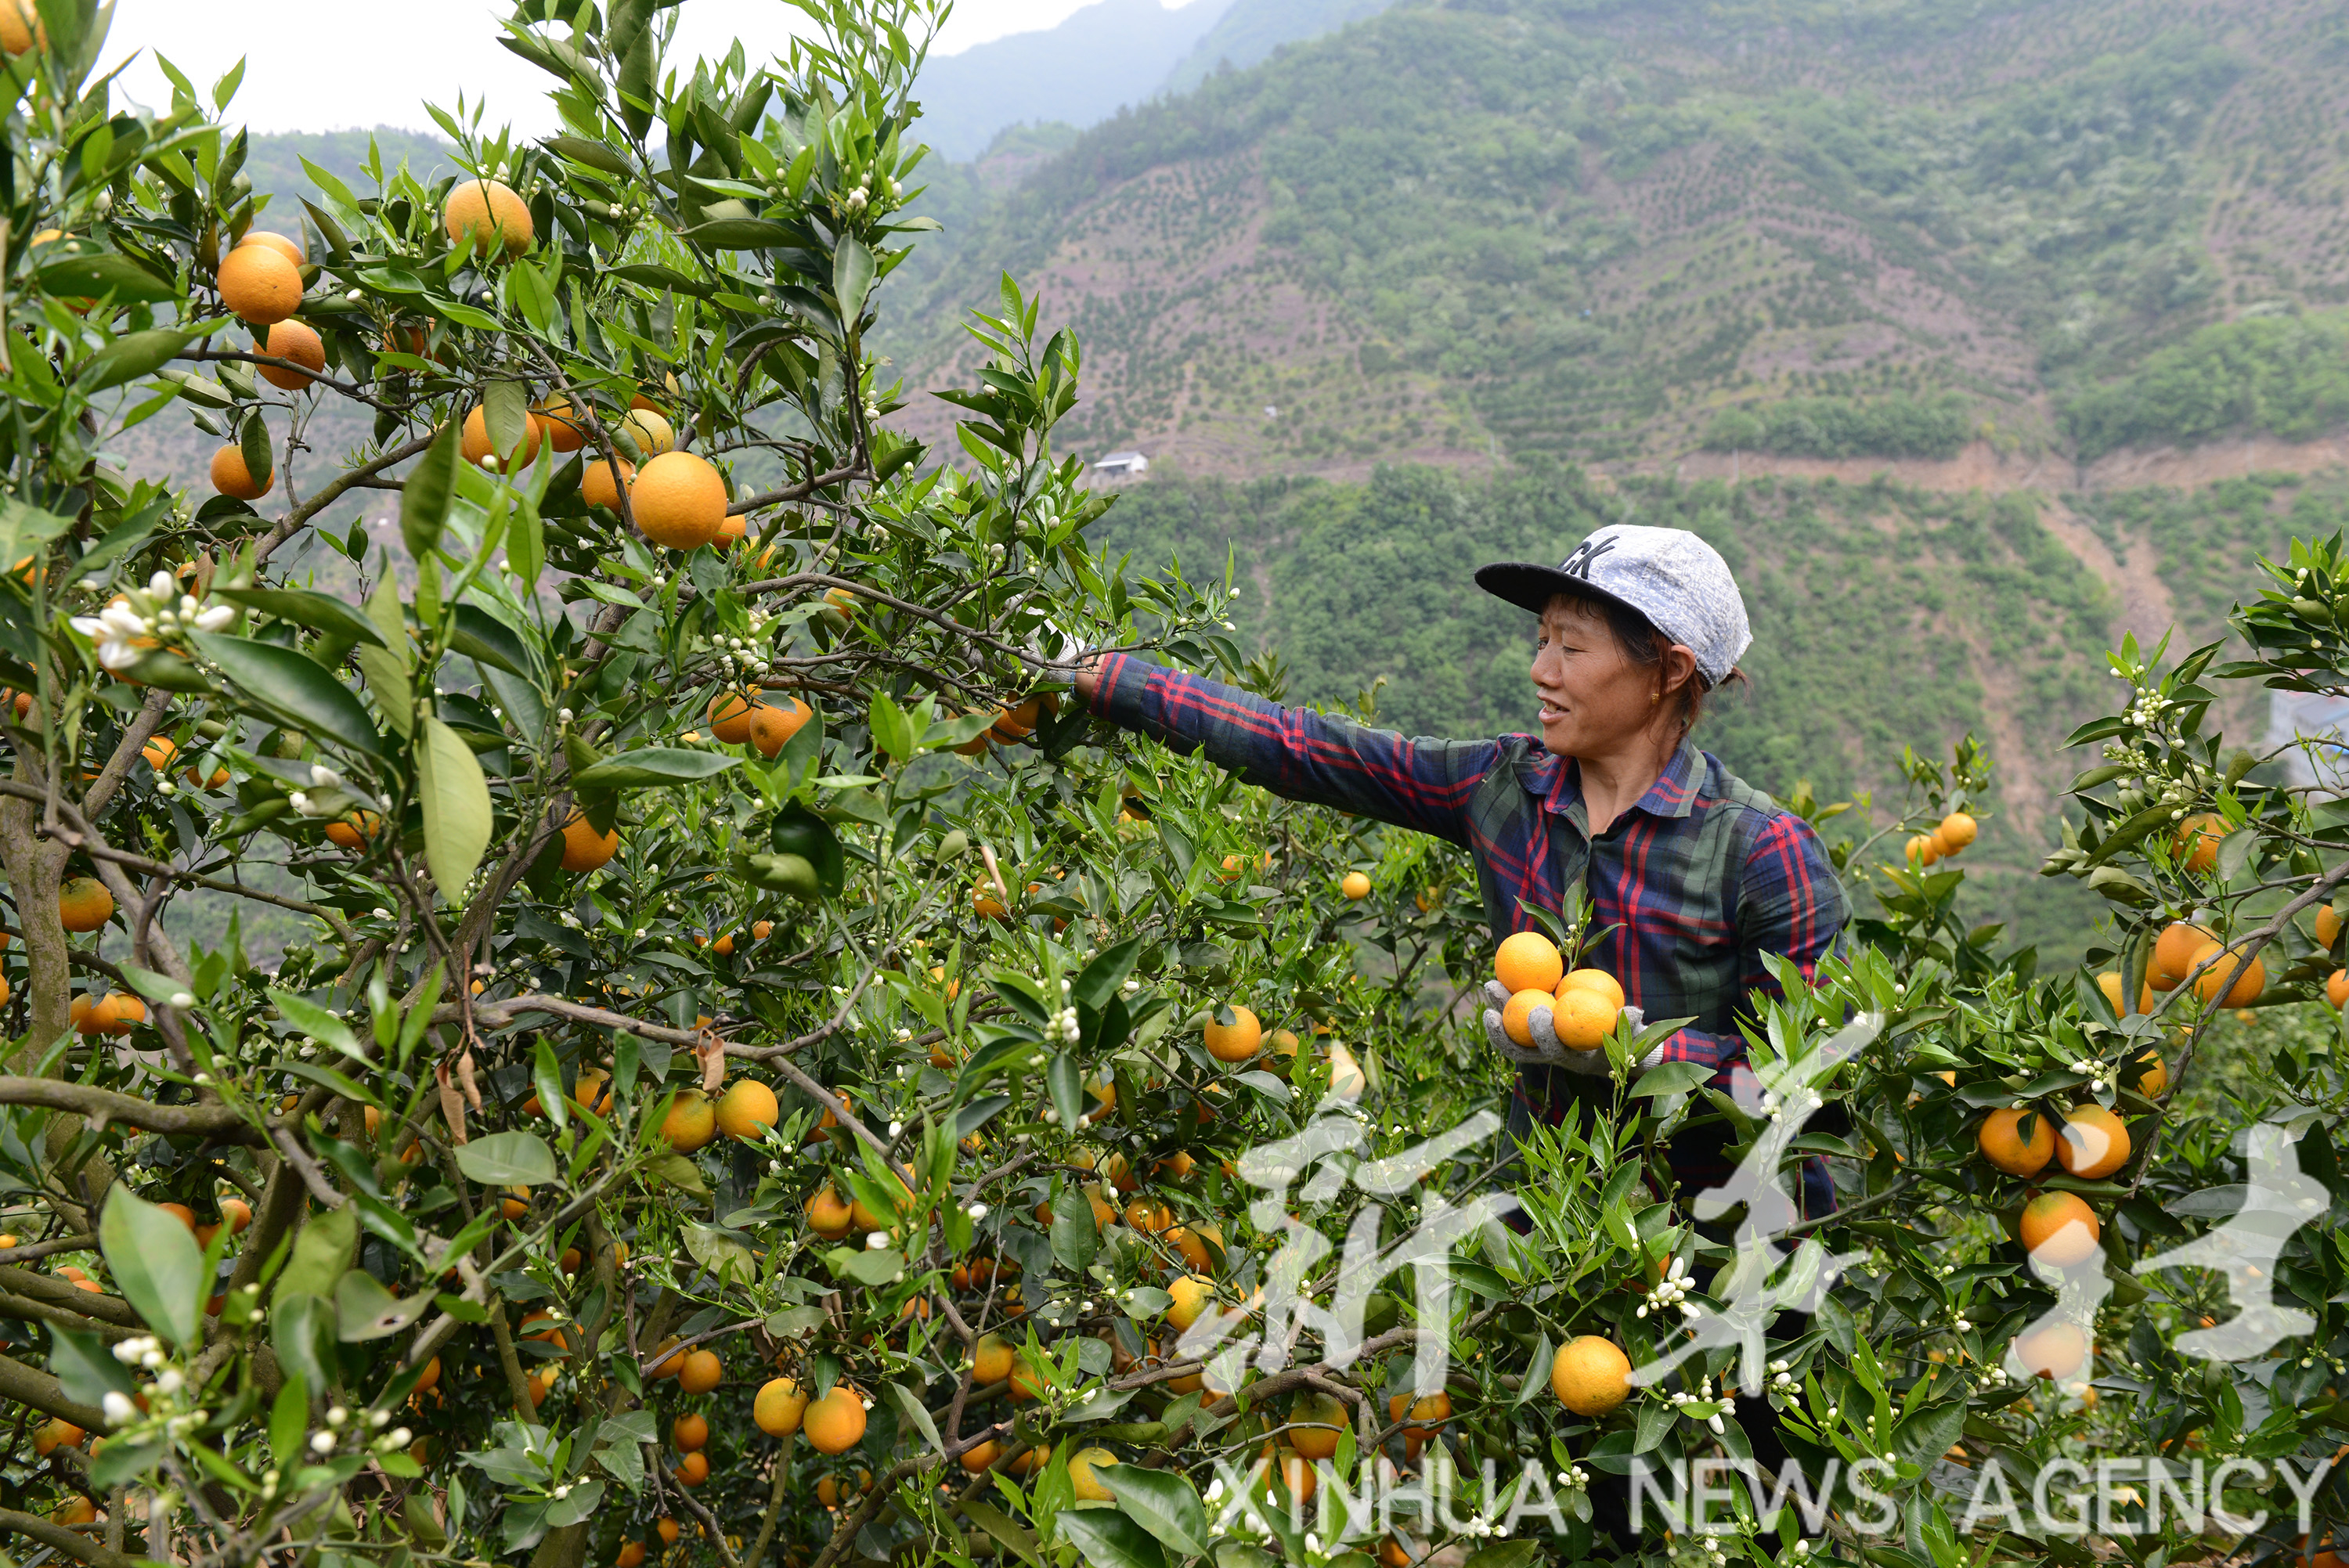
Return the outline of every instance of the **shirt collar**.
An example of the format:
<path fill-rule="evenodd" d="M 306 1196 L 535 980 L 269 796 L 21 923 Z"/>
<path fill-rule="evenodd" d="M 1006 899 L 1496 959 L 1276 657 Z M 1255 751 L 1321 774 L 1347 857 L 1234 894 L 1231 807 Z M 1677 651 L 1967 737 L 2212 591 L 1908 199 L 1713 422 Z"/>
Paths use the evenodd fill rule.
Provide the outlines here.
<path fill-rule="evenodd" d="M 1630 810 L 1665 820 L 1690 816 L 1696 794 L 1694 781 L 1699 752 L 1692 738 L 1685 738 L 1659 777 Z M 1566 815 L 1588 835 L 1588 817 L 1580 792 L 1578 763 L 1570 759 L 1551 758 L 1554 768 L 1543 804 L 1546 811 Z"/>

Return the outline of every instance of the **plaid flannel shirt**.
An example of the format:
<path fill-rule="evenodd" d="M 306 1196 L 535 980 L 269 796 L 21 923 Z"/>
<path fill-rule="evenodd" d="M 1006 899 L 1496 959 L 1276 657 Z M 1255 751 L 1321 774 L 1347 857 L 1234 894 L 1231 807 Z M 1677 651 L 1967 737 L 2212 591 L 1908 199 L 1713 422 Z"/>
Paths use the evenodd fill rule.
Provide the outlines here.
<path fill-rule="evenodd" d="M 1582 882 L 1600 938 L 1585 961 L 1610 972 L 1648 1017 L 1691 1019 L 1663 1042 L 1661 1059 L 1708 1066 L 1720 1088 L 1746 1053 L 1738 1020 L 1751 1013 L 1750 996 L 1782 995 L 1763 955 L 1790 955 L 1807 979 L 1838 944 L 1847 913 L 1840 882 L 1810 826 L 1731 776 L 1718 760 L 1686 740 L 1642 799 L 1594 840 L 1573 761 L 1549 755 L 1531 735 L 1465 742 L 1407 738 L 1301 708 L 1278 706 L 1238 689 L 1120 655 L 1103 660 L 1092 707 L 1102 717 L 1187 752 L 1196 750 L 1249 782 L 1289 799 L 1314 802 L 1433 834 L 1470 850 L 1495 937 L 1535 925 L 1525 907 L 1559 910 L 1568 886 Z M 1511 1122 L 1559 1121 L 1570 1101 L 1595 1088 L 1575 1075 L 1539 1067 L 1521 1070 Z M 1716 1139 L 1676 1140 L 1672 1165 L 1682 1182 L 1706 1186 L 1728 1172 Z M 1817 1191 L 1806 1191 L 1805 1210 L 1820 1212 Z"/>

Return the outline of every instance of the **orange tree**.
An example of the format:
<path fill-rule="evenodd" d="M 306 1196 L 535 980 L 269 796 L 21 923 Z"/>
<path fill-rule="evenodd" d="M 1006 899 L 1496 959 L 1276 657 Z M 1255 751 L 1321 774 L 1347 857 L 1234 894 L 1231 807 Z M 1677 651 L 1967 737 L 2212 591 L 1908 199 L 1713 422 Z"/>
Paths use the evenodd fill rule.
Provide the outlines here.
<path fill-rule="evenodd" d="M 1454 851 L 1246 790 L 1205 764 L 1129 746 L 1055 701 L 1081 649 L 1142 646 L 1276 692 L 1278 670 L 1238 662 L 1221 586 L 1133 575 L 1085 543 L 1102 506 L 1050 444 L 1080 358 L 1010 282 L 973 324 L 992 352 L 946 465 L 885 427 L 895 399 L 864 342 L 913 229 L 911 85 L 934 12 L 841 0 L 779 61 L 671 62 L 664 6 L 529 0 L 502 41 L 553 75 L 563 133 L 529 147 L 450 119 L 463 173 L 432 187 L 387 169 L 362 193 L 319 173 L 299 217 L 257 214 L 233 136 L 185 83 L 161 117 L 111 104 L 94 5 L 44 0 L 8 55 L 0 678 L 10 1072 L 0 1079 L 0 1396 L 10 1401 L 0 1522 L 73 1560 L 708 1562 L 1408 1563 L 1456 1544 L 1487 1568 L 1610 1554 L 1909 1564 L 2203 1553 L 2220 1524 L 2119 1497 L 2084 1542 L 2028 1515 L 1967 1518 L 1967 1479 L 1999 1466 L 2015 1489 L 2098 1454 L 2321 1460 L 2337 1445 L 2339 1252 L 2304 1222 L 2265 1254 L 2286 1336 L 2235 1360 L 2179 1347 L 2245 1277 L 2134 1265 L 2232 1214 L 2266 1121 L 2331 1185 L 2338 1030 L 2305 1016 L 2337 978 L 2344 821 L 2206 731 L 2211 679 L 2338 680 L 2339 546 L 2302 545 L 2238 624 L 2252 660 L 2116 658 L 2127 708 L 2077 738 L 2103 747 L 2050 873 L 2079 875 L 2114 905 L 2088 973 L 2044 974 L 1959 910 L 1986 758 L 1905 759 L 1909 799 L 1889 820 L 1800 794 L 1864 909 L 1851 953 L 1754 1022 L 1754 1076 L 1730 1091 L 1635 1060 L 1667 1019 L 1608 1037 L 1609 1115 L 1530 1134 L 1511 1171 L 1486 1119 L 1506 1085 L 1467 1014 L 1494 958 Z M 1826 1496 L 1824 1537 L 1733 1499 L 1707 1532 L 1594 1539 L 1590 1489 L 1639 1465 L 1744 1453 L 1732 1400 L 1766 1405 Z M 1842 1208 L 1799 1223 L 1754 1187 L 1747 1242 L 1668 1181 L 1664 1140 L 1719 1119 L 1759 1175 L 1829 1157 Z M 153 418 L 190 418 L 220 446 L 195 493 L 117 472 L 109 442 Z M 2203 1093 L 2195 1053 L 2220 1009 L 2298 1009 L 2271 1063 Z M 1815 1307 L 1754 1347 L 1705 1337 L 1757 1284 Z M 295 484 L 340 406 L 374 424 L 308 494 Z M 404 551 L 372 554 L 352 509 L 397 490 Z M 1520 1193 L 1528 1230 L 1439 1222 L 1500 1188 Z M 2238 1469 L 2220 1491 L 2232 1517 L 2285 1497 L 2273 1475 Z M 268 929 L 284 957 L 257 967 L 238 932 Z M 1400 1476 L 1437 1500 L 1370 1506 Z"/>

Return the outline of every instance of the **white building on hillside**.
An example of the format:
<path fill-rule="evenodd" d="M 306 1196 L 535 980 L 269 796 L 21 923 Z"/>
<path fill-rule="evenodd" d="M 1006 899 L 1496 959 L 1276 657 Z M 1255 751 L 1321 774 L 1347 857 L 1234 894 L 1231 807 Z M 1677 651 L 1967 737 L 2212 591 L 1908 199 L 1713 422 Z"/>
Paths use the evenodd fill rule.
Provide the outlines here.
<path fill-rule="evenodd" d="M 1148 458 L 1138 450 L 1126 450 L 1110 453 L 1092 464 L 1093 471 L 1107 477 L 1121 478 L 1138 477 L 1147 471 L 1150 466 Z"/>

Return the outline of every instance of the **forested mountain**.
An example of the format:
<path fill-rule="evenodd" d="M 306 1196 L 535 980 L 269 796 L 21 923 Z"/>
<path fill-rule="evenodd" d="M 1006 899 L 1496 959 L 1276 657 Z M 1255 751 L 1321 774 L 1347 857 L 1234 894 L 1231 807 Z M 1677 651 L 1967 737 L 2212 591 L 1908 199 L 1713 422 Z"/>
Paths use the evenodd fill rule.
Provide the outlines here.
<path fill-rule="evenodd" d="M 921 337 L 896 346 L 916 388 L 968 366 L 950 319 L 1005 267 L 1044 287 L 1048 314 L 1076 325 L 1089 349 L 1083 444 L 1140 447 L 1192 472 L 1340 471 L 1397 457 L 1451 462 L 1536 455 L 1625 464 L 1713 447 L 1823 456 L 1949 457 L 1970 442 L 2071 456 L 2258 429 L 2305 433 L 2341 408 L 2338 306 L 2349 299 L 2348 12 L 2320 0 L 1481 0 L 1398 7 L 1092 129 L 981 213 L 965 213 L 919 274 Z"/>

